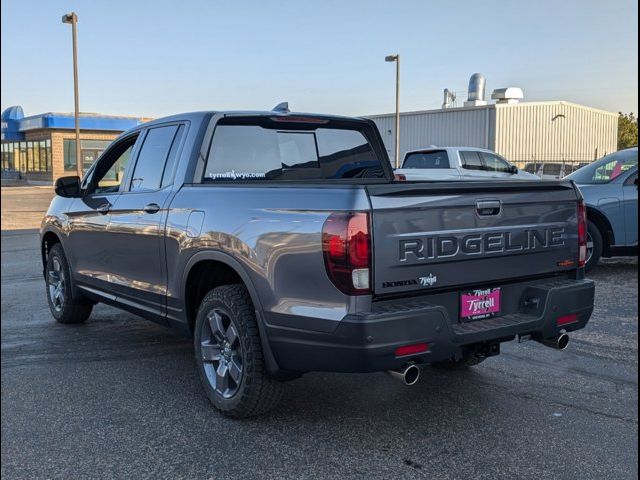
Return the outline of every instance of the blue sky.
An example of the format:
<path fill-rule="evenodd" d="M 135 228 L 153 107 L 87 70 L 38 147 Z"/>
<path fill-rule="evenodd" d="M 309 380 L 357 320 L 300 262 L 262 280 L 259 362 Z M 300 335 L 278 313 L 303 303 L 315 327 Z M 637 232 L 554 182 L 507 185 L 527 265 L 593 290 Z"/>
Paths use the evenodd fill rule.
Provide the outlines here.
<path fill-rule="evenodd" d="M 61 15 L 74 9 L 79 15 L 79 58 L 81 111 L 156 116 L 184 111 L 210 109 L 267 109 L 286 99 L 294 110 L 357 115 L 391 112 L 394 108 L 394 66 L 384 62 L 384 55 L 398 52 L 401 56 L 401 110 L 406 111 L 439 107 L 444 87 L 459 91 L 459 106 L 463 102 L 469 76 L 476 71 L 486 75 L 488 89 L 509 86 L 523 87 L 527 101 L 565 100 L 613 111 L 638 112 L 638 41 L 637 4 L 636 0 L 526 1 L 226 1 L 86 1 L 8 0 L 1 3 L 1 107 L 22 104 L 26 115 L 50 111 L 73 111 L 73 100 L 70 26 L 61 24 Z"/>

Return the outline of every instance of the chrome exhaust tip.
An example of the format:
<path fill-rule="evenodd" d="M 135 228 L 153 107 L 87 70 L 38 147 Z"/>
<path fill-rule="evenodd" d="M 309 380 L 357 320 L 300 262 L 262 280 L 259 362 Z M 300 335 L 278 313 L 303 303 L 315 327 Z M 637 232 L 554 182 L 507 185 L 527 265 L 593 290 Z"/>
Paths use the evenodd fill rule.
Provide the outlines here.
<path fill-rule="evenodd" d="M 569 335 L 566 333 L 562 333 L 557 336 L 552 338 L 546 339 L 535 339 L 540 343 L 549 347 L 559 350 L 564 350 L 568 347 L 569 341 Z"/>
<path fill-rule="evenodd" d="M 400 368 L 393 370 L 388 370 L 387 373 L 393 378 L 399 380 L 406 385 L 414 385 L 418 380 L 420 376 L 420 369 L 415 363 L 410 363 Z"/>

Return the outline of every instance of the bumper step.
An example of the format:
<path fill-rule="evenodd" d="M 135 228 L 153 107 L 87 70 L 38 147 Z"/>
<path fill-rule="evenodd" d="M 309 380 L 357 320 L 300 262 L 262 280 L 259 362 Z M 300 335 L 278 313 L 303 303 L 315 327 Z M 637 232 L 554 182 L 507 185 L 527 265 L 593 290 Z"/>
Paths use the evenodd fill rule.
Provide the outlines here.
<path fill-rule="evenodd" d="M 452 325 L 453 334 L 460 335 L 474 334 L 506 327 L 512 327 L 530 322 L 534 323 L 538 320 L 538 316 L 517 313 L 500 317 L 496 317 L 483 320 L 479 320 L 456 324 Z"/>

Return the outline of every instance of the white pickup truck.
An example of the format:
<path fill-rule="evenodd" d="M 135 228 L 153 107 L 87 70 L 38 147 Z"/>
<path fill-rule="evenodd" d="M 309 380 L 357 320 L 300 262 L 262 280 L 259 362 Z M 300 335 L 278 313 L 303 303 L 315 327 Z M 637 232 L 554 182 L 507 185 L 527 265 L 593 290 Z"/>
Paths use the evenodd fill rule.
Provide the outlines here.
<path fill-rule="evenodd" d="M 406 152 L 401 168 L 395 170 L 396 175 L 403 175 L 406 180 L 483 180 L 491 179 L 518 180 L 535 180 L 540 178 L 535 175 L 519 169 L 494 152 L 485 149 L 470 147 L 431 147 L 423 149 Z"/>

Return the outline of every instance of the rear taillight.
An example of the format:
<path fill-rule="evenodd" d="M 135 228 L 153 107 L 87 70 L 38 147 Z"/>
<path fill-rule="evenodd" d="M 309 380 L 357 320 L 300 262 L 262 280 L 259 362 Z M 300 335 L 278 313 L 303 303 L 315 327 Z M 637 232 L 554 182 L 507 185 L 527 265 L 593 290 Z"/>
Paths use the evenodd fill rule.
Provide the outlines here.
<path fill-rule="evenodd" d="M 578 202 L 577 210 L 578 232 L 578 240 L 579 254 L 578 263 L 580 267 L 584 267 L 587 257 L 587 225 L 586 208 L 583 200 Z"/>
<path fill-rule="evenodd" d="M 406 181 L 406 175 L 399 173 L 394 173 L 394 180 L 397 181 Z"/>
<path fill-rule="evenodd" d="M 329 216 L 323 225 L 322 234 L 322 241 L 325 264 L 328 276 L 337 288 L 344 293 L 350 295 L 370 294 L 371 242 L 369 231 L 369 213 L 351 212 L 349 213 L 334 213 Z"/>

